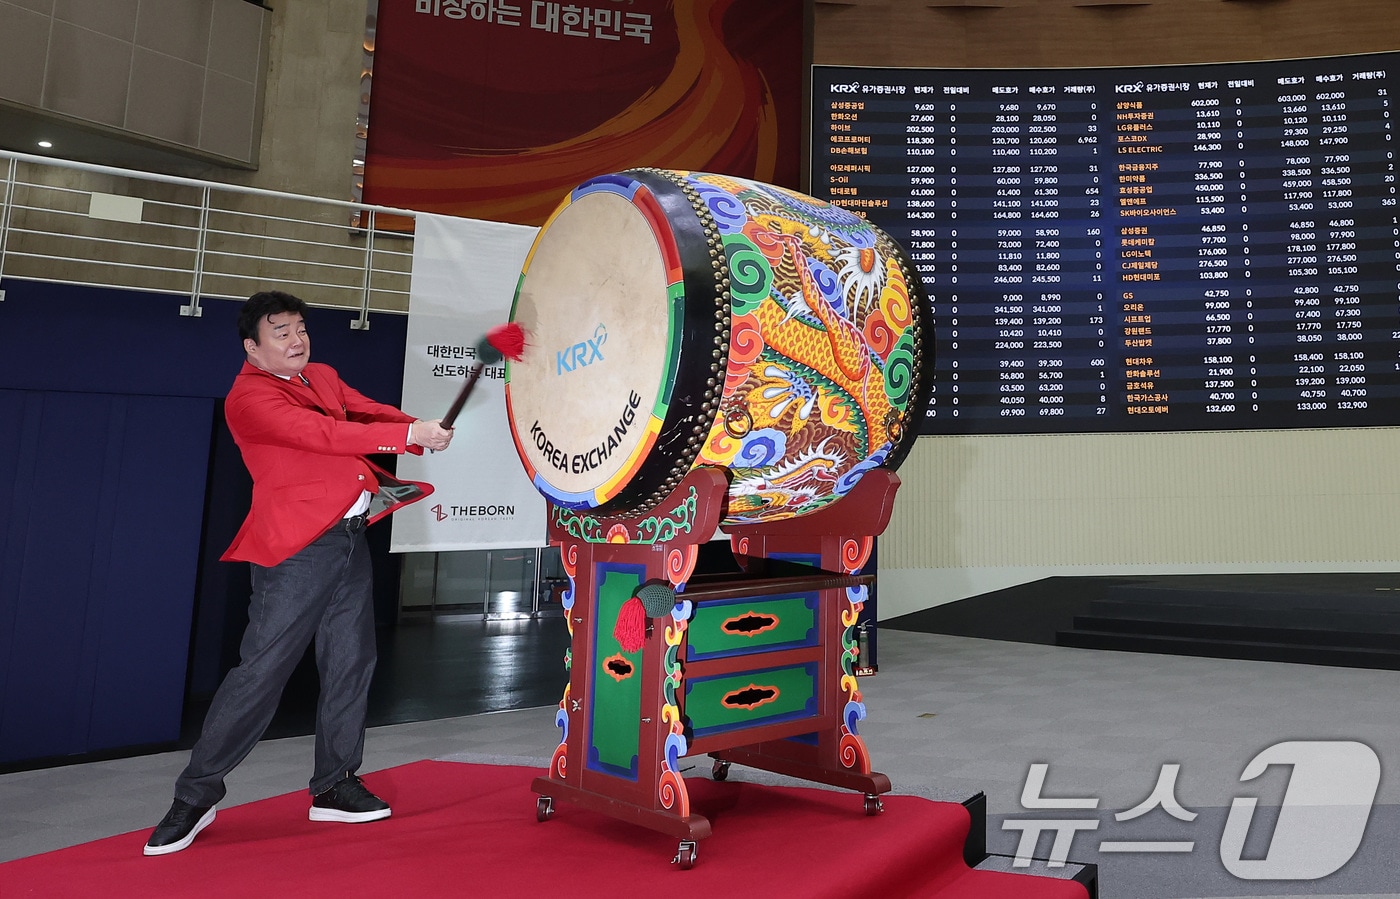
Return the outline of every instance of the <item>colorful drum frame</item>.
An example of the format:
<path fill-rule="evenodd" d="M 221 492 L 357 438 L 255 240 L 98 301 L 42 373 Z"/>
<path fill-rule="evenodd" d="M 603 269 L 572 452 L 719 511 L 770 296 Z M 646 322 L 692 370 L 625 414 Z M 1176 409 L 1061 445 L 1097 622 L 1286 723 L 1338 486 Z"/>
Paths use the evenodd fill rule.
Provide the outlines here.
<path fill-rule="evenodd" d="M 930 390 L 932 334 L 925 321 L 928 305 L 916 271 L 901 247 L 875 226 L 847 210 L 783 188 L 723 175 L 641 169 L 592 178 L 572 191 L 542 228 L 522 270 L 511 317 L 530 335 L 525 358 L 507 365 L 506 404 L 519 456 L 537 489 L 553 504 L 602 516 L 632 514 L 658 504 L 696 465 L 726 468 L 730 484 L 724 524 L 750 524 L 804 515 L 835 502 L 873 467 L 896 468 L 911 448 Z"/>

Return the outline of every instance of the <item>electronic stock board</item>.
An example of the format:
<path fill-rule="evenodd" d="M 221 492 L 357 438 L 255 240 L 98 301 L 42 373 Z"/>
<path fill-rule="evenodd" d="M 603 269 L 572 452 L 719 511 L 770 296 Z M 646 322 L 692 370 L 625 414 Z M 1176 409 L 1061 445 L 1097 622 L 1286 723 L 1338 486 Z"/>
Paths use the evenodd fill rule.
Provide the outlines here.
<path fill-rule="evenodd" d="M 920 272 L 932 307 L 935 389 L 920 430 L 927 434 L 1097 432 L 1400 425 L 1400 230 L 1390 76 L 1400 77 L 1400 53 L 1332 58 L 1165 67 L 1017 70 L 813 67 L 812 193 L 871 219 L 903 244 Z"/>

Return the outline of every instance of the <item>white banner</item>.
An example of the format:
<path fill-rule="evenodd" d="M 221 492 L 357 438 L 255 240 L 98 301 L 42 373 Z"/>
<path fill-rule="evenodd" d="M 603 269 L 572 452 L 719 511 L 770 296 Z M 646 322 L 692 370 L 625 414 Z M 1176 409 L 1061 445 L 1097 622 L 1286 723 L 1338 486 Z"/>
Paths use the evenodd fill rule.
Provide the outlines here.
<path fill-rule="evenodd" d="M 475 360 L 475 347 L 489 329 L 507 321 L 522 266 L 538 228 L 420 213 L 416 220 L 404 372 L 402 409 L 422 419 L 440 418 L 448 411 Z M 446 452 L 400 456 L 397 470 L 400 477 L 430 482 L 436 493 L 394 515 L 391 550 L 395 552 L 428 552 L 546 546 L 545 501 L 528 479 L 514 447 L 504 405 L 504 362 L 486 367 L 456 421 L 454 442 Z"/>

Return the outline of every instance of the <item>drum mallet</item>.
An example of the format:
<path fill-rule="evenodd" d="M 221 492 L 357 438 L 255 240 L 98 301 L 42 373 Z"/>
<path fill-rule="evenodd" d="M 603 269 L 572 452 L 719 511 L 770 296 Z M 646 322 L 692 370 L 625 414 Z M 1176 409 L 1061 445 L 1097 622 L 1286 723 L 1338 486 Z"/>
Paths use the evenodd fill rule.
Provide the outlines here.
<path fill-rule="evenodd" d="M 517 323 L 509 322 L 490 329 L 475 346 L 476 361 L 469 369 L 466 380 L 449 409 L 440 422 L 442 428 L 450 430 L 486 365 L 493 365 L 505 359 L 518 362 L 522 357 L 525 344 L 525 332 Z"/>

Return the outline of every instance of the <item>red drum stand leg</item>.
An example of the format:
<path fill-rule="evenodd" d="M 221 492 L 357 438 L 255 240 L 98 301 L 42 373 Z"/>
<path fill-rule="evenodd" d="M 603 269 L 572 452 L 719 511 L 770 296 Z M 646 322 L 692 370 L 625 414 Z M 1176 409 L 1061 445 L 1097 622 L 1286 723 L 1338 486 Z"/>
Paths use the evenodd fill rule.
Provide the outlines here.
<path fill-rule="evenodd" d="M 632 653 L 622 647 L 613 632 L 622 605 L 644 584 L 657 581 L 682 588 L 693 570 L 699 546 L 714 533 L 728 488 L 724 474 L 712 468 L 689 473 L 676 490 L 647 516 L 627 519 L 600 519 L 550 506 L 550 541 L 560 546 L 570 585 L 563 602 L 572 640 L 569 658 L 570 680 L 555 720 L 562 733 L 547 775 L 536 779 L 531 788 L 540 795 L 541 820 L 553 813 L 552 799 L 558 799 L 677 837 L 681 841 L 675 861 L 688 868 L 696 858 L 696 842 L 711 834 L 709 819 L 692 812 L 679 761 L 688 751 L 679 701 L 684 678 L 681 655 L 688 621 L 688 605 L 680 600 L 670 615 L 649 619 L 643 647 Z"/>

